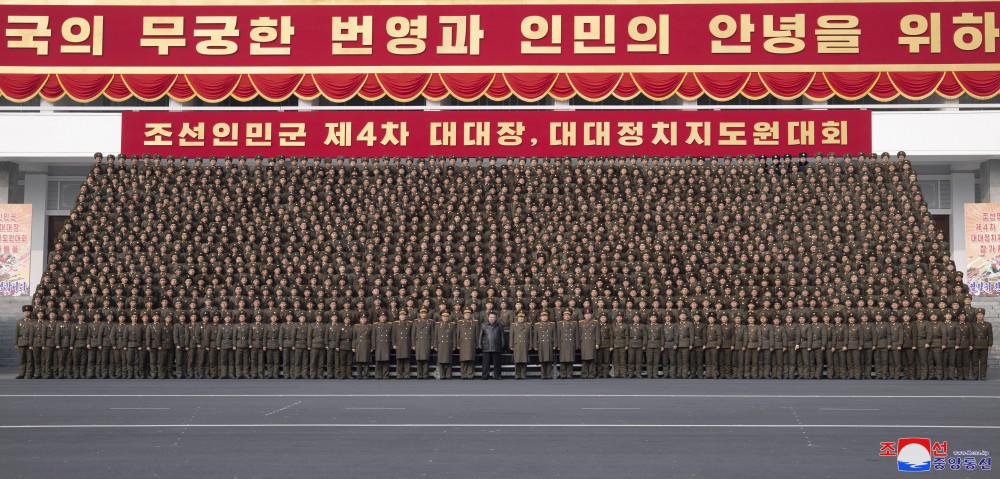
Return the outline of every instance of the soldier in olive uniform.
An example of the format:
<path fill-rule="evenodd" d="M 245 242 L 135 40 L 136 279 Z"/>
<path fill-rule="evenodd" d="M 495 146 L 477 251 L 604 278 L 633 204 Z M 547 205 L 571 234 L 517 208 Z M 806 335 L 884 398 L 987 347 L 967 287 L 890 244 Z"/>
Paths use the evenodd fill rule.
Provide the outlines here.
<path fill-rule="evenodd" d="M 411 372 L 410 358 L 412 349 L 410 343 L 412 331 L 412 321 L 407 320 L 407 310 L 399 310 L 398 319 L 392 325 L 392 334 L 393 338 L 392 345 L 396 360 L 396 379 L 409 379 Z"/>
<path fill-rule="evenodd" d="M 771 371 L 770 378 L 779 379 L 783 378 L 784 370 L 784 357 L 787 341 L 786 332 L 781 322 L 781 318 L 775 316 L 773 319 L 773 324 L 771 328 L 772 341 L 770 349 L 770 359 Z"/>
<path fill-rule="evenodd" d="M 615 323 L 612 327 L 612 352 L 614 364 L 614 376 L 617 378 L 628 378 L 630 374 L 627 361 L 627 348 L 630 336 L 629 326 L 625 324 L 623 315 L 617 314 L 615 318 Z"/>
<path fill-rule="evenodd" d="M 838 313 L 834 318 L 834 325 L 831 331 L 831 347 L 834 351 L 833 358 L 833 364 L 829 366 L 834 373 L 829 377 L 836 379 L 847 379 L 847 327 L 843 322 L 843 317 Z"/>
<path fill-rule="evenodd" d="M 566 309 L 563 313 L 563 319 L 557 323 L 556 330 L 556 348 L 559 353 L 559 379 L 573 379 L 573 367 L 576 360 L 576 353 L 579 342 L 579 326 L 577 322 L 572 320 L 572 312 Z"/>
<path fill-rule="evenodd" d="M 943 356 L 943 351 L 946 347 L 944 341 L 944 330 L 938 322 L 938 315 L 935 313 L 931 313 L 928 328 L 929 355 L 928 370 L 930 379 L 940 380 L 944 379 Z"/>
<path fill-rule="evenodd" d="M 30 342 L 31 332 L 33 328 L 31 318 L 32 306 L 28 305 L 22 307 L 23 318 L 15 325 L 15 340 L 18 353 L 18 372 L 17 379 L 22 379 L 26 377 L 31 377 L 35 366 L 32 363 L 31 346 Z"/>
<path fill-rule="evenodd" d="M 875 323 L 872 325 L 874 349 L 874 366 L 876 379 L 885 379 L 888 377 L 889 347 L 889 325 L 885 323 L 881 314 L 875 314 Z"/>
<path fill-rule="evenodd" d="M 599 346 L 597 360 L 598 378 L 609 378 L 610 374 L 613 343 L 613 326 L 608 321 L 607 314 L 602 313 L 599 318 Z"/>
<path fill-rule="evenodd" d="M 456 345 L 459 351 L 459 359 L 461 367 L 461 379 L 468 380 L 474 379 L 474 373 L 476 358 L 477 343 L 479 336 L 479 332 L 480 322 L 474 319 L 470 309 L 463 310 L 463 318 L 457 322 L 457 336 Z"/>
<path fill-rule="evenodd" d="M 902 323 L 900 328 L 901 338 L 901 344 L 902 378 L 909 380 L 913 380 L 916 376 L 916 357 L 917 343 L 914 334 L 913 324 L 910 322 L 911 318 L 909 314 L 902 315 Z"/>
<path fill-rule="evenodd" d="M 77 316 L 77 323 L 70 328 L 70 343 L 71 356 L 70 378 L 79 379 L 85 378 L 85 363 L 87 356 L 87 349 L 88 327 L 86 323 L 86 315 L 81 311 Z"/>
<path fill-rule="evenodd" d="M 138 322 L 138 315 L 132 313 L 131 321 L 125 331 L 126 357 L 125 362 L 126 368 L 125 379 L 132 379 L 138 378 L 140 373 L 138 369 L 137 354 L 138 350 L 143 342 L 143 330 Z"/>
<path fill-rule="evenodd" d="M 848 375 L 850 379 L 859 379 L 861 374 L 860 363 L 861 359 L 862 333 L 860 325 L 856 324 L 856 320 L 853 315 L 848 317 L 848 324 L 846 332 L 846 352 Z"/>
<path fill-rule="evenodd" d="M 307 338 L 306 342 L 309 358 L 308 371 L 307 375 L 309 379 L 321 379 L 323 367 L 322 361 L 326 358 L 326 329 L 322 321 L 324 316 L 317 314 L 314 318 L 314 322 L 307 327 Z M 378 377 L 378 367 L 376 364 L 376 377 Z"/>
<path fill-rule="evenodd" d="M 751 314 L 747 319 L 747 323 L 745 336 L 746 340 L 746 347 L 744 363 L 744 377 L 751 379 L 757 379 L 759 376 L 759 368 L 760 346 L 761 333 L 759 325 L 755 324 L 756 318 Z"/>
<path fill-rule="evenodd" d="M 657 323 L 657 318 L 655 314 L 649 316 L 645 329 L 643 348 L 645 352 L 647 379 L 657 379 L 660 367 L 660 359 L 664 350 L 663 341 L 663 327 Z"/>
<path fill-rule="evenodd" d="M 951 313 L 944 313 L 944 323 L 939 324 L 942 338 L 942 373 L 941 377 L 946 380 L 951 380 L 955 379 L 955 360 L 958 341 L 958 331 L 957 324 L 953 321 L 953 317 Z"/>
<path fill-rule="evenodd" d="M 530 324 L 526 322 L 526 316 L 523 311 L 519 311 L 516 315 L 515 322 L 510 325 L 509 340 L 509 346 L 513 353 L 513 359 L 515 367 L 514 379 L 526 379 L 526 371 L 531 343 L 532 329 Z"/>
<path fill-rule="evenodd" d="M 992 324 L 985 321 L 985 311 L 982 309 L 976 309 L 976 321 L 972 326 L 972 341 L 973 345 L 972 356 L 971 378 L 974 380 L 986 380 L 988 366 L 987 361 L 988 351 L 993 345 L 993 331 Z"/>
<path fill-rule="evenodd" d="M 174 358 L 175 351 L 173 315 L 167 313 L 164 317 L 164 322 L 160 332 L 160 337 L 157 368 L 158 370 L 157 376 L 161 379 L 166 379 L 175 377 L 172 373 L 175 361 Z"/>
<path fill-rule="evenodd" d="M 221 331 L 220 316 L 218 312 L 212 312 L 212 321 L 205 326 L 203 343 L 206 348 L 207 354 L 207 364 L 205 368 L 205 377 L 209 379 L 215 379 L 220 378 L 219 358 L 221 353 L 220 346 Z"/>
<path fill-rule="evenodd" d="M 349 315 L 345 315 L 339 328 L 337 329 L 335 341 L 337 345 L 337 350 L 338 358 L 337 362 L 338 366 L 337 378 L 346 380 L 351 378 L 355 355 L 353 343 L 354 326 L 350 324 L 352 320 Z"/>
<path fill-rule="evenodd" d="M 30 366 L 32 370 L 28 377 L 35 379 L 39 379 L 44 376 L 43 372 L 47 350 L 45 346 L 45 338 L 48 322 L 43 319 L 44 314 L 40 312 L 36 315 L 36 320 L 31 326 L 31 333 L 29 339 L 29 351 L 32 356 Z"/>
<path fill-rule="evenodd" d="M 814 330 L 806 322 L 805 316 L 799 316 L 798 321 L 798 325 L 796 328 L 796 345 L 795 345 L 797 360 L 797 377 L 800 379 L 808 379 L 812 377 L 812 372 L 811 367 L 812 361 L 811 346 L 813 342 L 813 336 Z"/>
<path fill-rule="evenodd" d="M 758 332 L 760 340 L 759 345 L 760 352 L 758 356 L 759 360 L 758 374 L 757 379 L 770 379 L 771 369 L 771 355 L 773 350 L 774 332 L 772 325 L 768 321 L 767 317 L 761 315 L 759 318 Z"/>
<path fill-rule="evenodd" d="M 292 378 L 301 379 L 307 376 L 309 335 L 308 326 L 306 323 L 307 317 L 303 314 L 298 315 L 298 323 L 295 323 L 292 332 L 294 339 L 293 346 L 292 369 Z"/>
<path fill-rule="evenodd" d="M 967 380 L 969 376 L 969 367 L 971 363 L 972 342 L 973 342 L 971 325 L 967 322 L 965 313 L 961 311 L 958 315 L 957 332 L 957 343 L 955 351 L 956 355 L 955 365 L 957 372 L 957 379 Z"/>
<path fill-rule="evenodd" d="M 626 349 L 628 366 L 628 373 L 626 377 L 631 378 L 642 378 L 642 371 L 643 357 L 645 353 L 644 346 L 646 342 L 646 327 L 640 323 L 641 317 L 637 314 L 632 316 L 632 321 L 628 328 L 628 341 L 626 345 Z"/>
<path fill-rule="evenodd" d="M 929 321 L 924 320 L 925 313 L 921 310 L 916 311 L 916 319 L 913 326 L 915 340 L 916 366 L 916 378 L 920 380 L 925 380 L 929 377 L 930 345 L 930 334 L 932 327 Z M 932 326 L 936 328 L 936 324 Z"/>
<path fill-rule="evenodd" d="M 413 356 L 417 363 L 417 380 L 429 379 L 429 364 L 433 343 L 433 330 L 434 322 L 427 315 L 427 309 L 420 309 L 417 318 L 414 322 L 411 332 L 411 347 L 413 350 Z"/>
<path fill-rule="evenodd" d="M 860 379 L 866 380 L 871 379 L 873 359 L 875 348 L 875 333 L 873 325 L 868 322 L 868 315 L 862 314 L 860 320 L 861 340 L 862 344 L 861 353 L 861 361 L 859 365 L 860 371 Z"/>
<path fill-rule="evenodd" d="M 378 314 L 378 321 L 372 327 L 372 337 L 371 342 L 373 349 L 373 356 L 375 363 L 375 379 L 378 380 L 389 378 L 390 363 L 392 351 L 392 323 L 388 322 L 387 312 L 381 310 Z"/>
<path fill-rule="evenodd" d="M 277 314 L 272 313 L 269 318 L 269 322 L 265 329 L 263 352 L 265 356 L 265 362 L 267 366 L 267 376 L 271 379 L 277 379 L 279 376 L 279 367 L 281 355 L 281 326 L 278 322 L 279 318 Z"/>
<path fill-rule="evenodd" d="M 541 373 L 541 379 L 553 379 L 552 363 L 554 359 L 554 350 L 556 342 L 555 324 L 549 321 L 548 313 L 544 311 L 539 313 L 539 322 L 533 325 L 532 338 L 532 349 L 537 352 Z"/>
<path fill-rule="evenodd" d="M 187 367 L 186 364 L 188 337 L 189 329 L 186 323 L 186 315 L 182 313 L 177 313 L 176 318 L 177 322 L 174 325 L 172 330 L 174 350 L 173 378 L 186 378 Z"/>
<path fill-rule="evenodd" d="M 101 321 L 102 316 L 101 313 L 96 313 L 93 321 L 88 324 L 87 341 L 87 366 L 86 377 L 89 379 L 100 378 L 102 374 L 102 366 L 101 362 L 104 342 L 103 334 L 105 330 L 106 321 Z"/>
<path fill-rule="evenodd" d="M 63 313 L 63 321 L 59 322 L 56 327 L 56 362 L 54 374 L 56 378 L 66 378 L 71 376 L 70 372 L 72 347 L 71 340 L 72 327 L 70 323 L 70 313 L 67 311 Z"/>
<path fill-rule="evenodd" d="M 666 316 L 662 327 L 663 331 L 663 349 L 662 359 L 663 377 L 664 379 L 677 377 L 678 349 L 678 331 L 677 324 L 673 323 L 670 317 Z"/>
<path fill-rule="evenodd" d="M 235 326 L 232 322 L 232 315 L 226 314 L 224 318 L 223 323 L 219 328 L 219 354 L 220 358 L 219 365 L 219 379 L 232 379 L 236 377 L 235 356 L 236 345 Z"/>
<path fill-rule="evenodd" d="M 584 319 L 578 323 L 578 331 L 581 366 L 581 378 L 588 379 L 596 378 L 597 374 L 595 363 L 596 357 L 600 346 L 599 339 L 599 324 L 593 317 L 593 313 L 591 309 L 587 308 L 584 313 Z"/>
<path fill-rule="evenodd" d="M 810 348 L 811 354 L 810 371 L 811 369 L 813 379 L 822 379 L 823 371 L 823 363 L 825 355 L 825 347 L 828 341 L 827 332 L 826 328 L 819 322 L 819 318 L 814 314 L 811 319 Z"/>
<path fill-rule="evenodd" d="M 123 314 L 118 316 L 118 322 L 115 327 L 114 334 L 113 359 L 118 358 L 113 361 L 114 378 L 127 379 L 129 375 L 128 349 L 129 331 L 129 325 L 125 323 L 125 317 Z"/>
<path fill-rule="evenodd" d="M 251 325 L 246 323 L 246 314 L 240 313 L 238 316 L 238 322 L 234 327 L 235 359 L 235 377 L 238 379 L 251 378 L 251 367 L 250 355 L 251 337 Z"/>
<path fill-rule="evenodd" d="M 359 323 L 353 326 L 351 338 L 351 349 L 354 354 L 354 360 L 357 370 L 356 379 L 368 379 L 372 354 L 372 326 L 368 323 L 366 314 L 359 315 Z"/>
<path fill-rule="evenodd" d="M 100 378 L 105 379 L 115 377 L 117 374 L 116 366 L 118 362 L 117 353 L 115 349 L 116 341 L 115 331 L 116 327 L 115 319 L 113 313 L 106 314 L 106 319 L 101 328 L 101 339 L 100 364 L 98 369 Z"/>
<path fill-rule="evenodd" d="M 888 379 L 896 380 L 900 378 L 901 370 L 903 331 L 902 323 L 897 322 L 896 314 L 891 314 L 889 317 L 888 331 L 889 355 L 889 361 L 890 369 L 888 373 Z"/>
<path fill-rule="evenodd" d="M 785 338 L 785 343 L 784 362 L 785 368 L 783 374 L 783 378 L 788 379 L 794 379 L 796 375 L 796 366 L 798 337 L 797 324 L 791 314 L 785 316 L 785 323 L 783 327 Z"/>
<path fill-rule="evenodd" d="M 745 361 L 747 346 L 747 330 L 746 325 L 742 324 L 742 318 L 739 314 L 734 317 L 733 332 L 733 363 L 732 361 L 733 374 L 732 378 L 737 379 L 743 379 L 745 374 Z"/>
<path fill-rule="evenodd" d="M 457 328 L 450 318 L 450 313 L 446 312 L 442 312 L 440 316 L 440 320 L 435 326 L 433 330 L 433 348 L 436 354 L 437 360 L 436 372 L 439 380 L 444 380 L 451 379 L 453 370 L 452 363 L 452 359 L 455 348 L 457 332 Z"/>
<path fill-rule="evenodd" d="M 281 352 L 282 372 L 282 376 L 286 379 L 292 379 L 294 376 L 292 367 L 294 352 L 296 327 L 293 321 L 295 316 L 290 312 L 285 315 L 285 322 L 280 325 L 279 332 L 279 352 Z"/>
<path fill-rule="evenodd" d="M 250 369 L 249 374 L 252 379 L 259 379 L 264 377 L 264 370 L 265 347 L 267 327 L 263 323 L 263 318 L 262 314 L 254 314 L 254 322 L 250 327 L 250 345 L 249 349 L 250 363 Z"/>
<path fill-rule="evenodd" d="M 704 363 L 705 335 L 706 325 L 701 322 L 702 317 L 698 314 L 694 314 L 692 320 L 692 345 L 690 362 L 692 377 L 700 379 L 704 377 Z"/>
<path fill-rule="evenodd" d="M 721 348 L 722 330 L 721 326 L 716 324 L 714 315 L 709 315 L 707 319 L 708 323 L 705 330 L 705 337 L 706 377 L 710 379 L 719 379 L 719 352 Z"/>
<path fill-rule="evenodd" d="M 148 359 L 148 377 L 156 380 L 159 376 L 159 357 L 162 350 L 162 327 L 159 322 L 159 314 L 152 314 L 152 323 L 145 323 L 144 332 L 145 355 Z"/>

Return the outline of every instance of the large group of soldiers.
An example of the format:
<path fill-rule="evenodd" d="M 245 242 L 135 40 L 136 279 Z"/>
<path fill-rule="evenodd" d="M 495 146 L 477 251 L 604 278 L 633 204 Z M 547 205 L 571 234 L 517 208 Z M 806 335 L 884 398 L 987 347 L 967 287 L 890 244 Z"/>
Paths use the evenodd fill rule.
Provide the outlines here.
<path fill-rule="evenodd" d="M 992 343 L 992 329 L 975 308 L 921 194 L 909 162 L 902 151 L 893 158 L 886 154 L 700 158 L 629 157 L 545 158 L 174 158 L 98 155 L 48 259 L 47 268 L 17 331 L 23 377 L 368 377 L 374 361 L 374 377 L 409 377 L 413 359 L 417 378 L 428 378 L 430 364 L 451 365 L 457 355 L 463 379 L 472 377 L 481 325 L 494 318 L 505 327 L 516 378 L 524 377 L 527 363 L 539 363 L 542 377 L 569 376 L 578 362 L 587 377 L 645 377 L 815 378 L 985 378 L 985 351 Z M 438 367 L 434 375 L 449 378 L 451 367 Z"/>

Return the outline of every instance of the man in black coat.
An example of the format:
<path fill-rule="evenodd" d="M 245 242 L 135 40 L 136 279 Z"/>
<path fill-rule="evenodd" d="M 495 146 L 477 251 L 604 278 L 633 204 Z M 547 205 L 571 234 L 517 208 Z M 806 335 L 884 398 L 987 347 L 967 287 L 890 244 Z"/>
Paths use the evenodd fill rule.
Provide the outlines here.
<path fill-rule="evenodd" d="M 502 380 L 500 358 L 505 346 L 505 339 L 502 325 L 498 322 L 496 313 L 490 312 L 485 323 L 481 327 L 478 344 L 482 352 L 482 380 L 489 379 L 491 364 L 493 369 L 493 377 L 497 380 Z"/>

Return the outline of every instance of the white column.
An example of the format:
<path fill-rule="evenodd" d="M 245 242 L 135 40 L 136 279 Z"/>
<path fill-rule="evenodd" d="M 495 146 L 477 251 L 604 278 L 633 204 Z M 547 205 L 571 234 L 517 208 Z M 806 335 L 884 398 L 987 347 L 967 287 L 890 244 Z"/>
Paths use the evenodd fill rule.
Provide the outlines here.
<path fill-rule="evenodd" d="M 971 172 L 952 172 L 951 180 L 952 205 L 950 219 L 950 238 L 952 258 L 958 270 L 966 273 L 967 262 L 965 238 L 965 203 L 976 203 L 975 194 L 975 174 Z"/>
<path fill-rule="evenodd" d="M 31 293 L 34 294 L 44 270 L 47 259 L 47 217 L 46 213 L 47 205 L 47 173 L 26 173 L 25 178 L 25 204 L 32 204 L 31 235 L 31 256 L 30 277 Z"/>

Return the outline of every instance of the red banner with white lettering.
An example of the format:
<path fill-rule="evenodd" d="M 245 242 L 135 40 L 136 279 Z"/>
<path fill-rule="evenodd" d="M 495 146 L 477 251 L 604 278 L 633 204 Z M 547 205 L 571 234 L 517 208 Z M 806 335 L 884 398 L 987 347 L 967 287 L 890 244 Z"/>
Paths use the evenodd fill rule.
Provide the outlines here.
<path fill-rule="evenodd" d="M 765 155 L 828 152 L 857 154 L 871 150 L 871 112 L 866 110 L 756 110 L 748 111 L 604 110 L 553 111 L 529 110 L 359 111 L 290 112 L 265 111 L 123 112 L 122 151 L 127 154 L 155 154 L 192 157 L 252 155 L 392 157 L 457 156 L 571 156 L 636 155 L 678 156 Z"/>
<path fill-rule="evenodd" d="M 7 40 L 0 45 L 0 73 L 24 73 L 472 73 L 691 71 L 701 72 L 792 71 L 856 71 L 997 70 L 998 1 L 771 2 L 662 1 L 582 2 L 498 1 L 488 4 L 434 0 L 395 2 L 349 0 L 325 3 L 205 1 L 174 5 L 134 5 L 119 1 L 60 2 L 1 0 L 0 22 Z"/>

